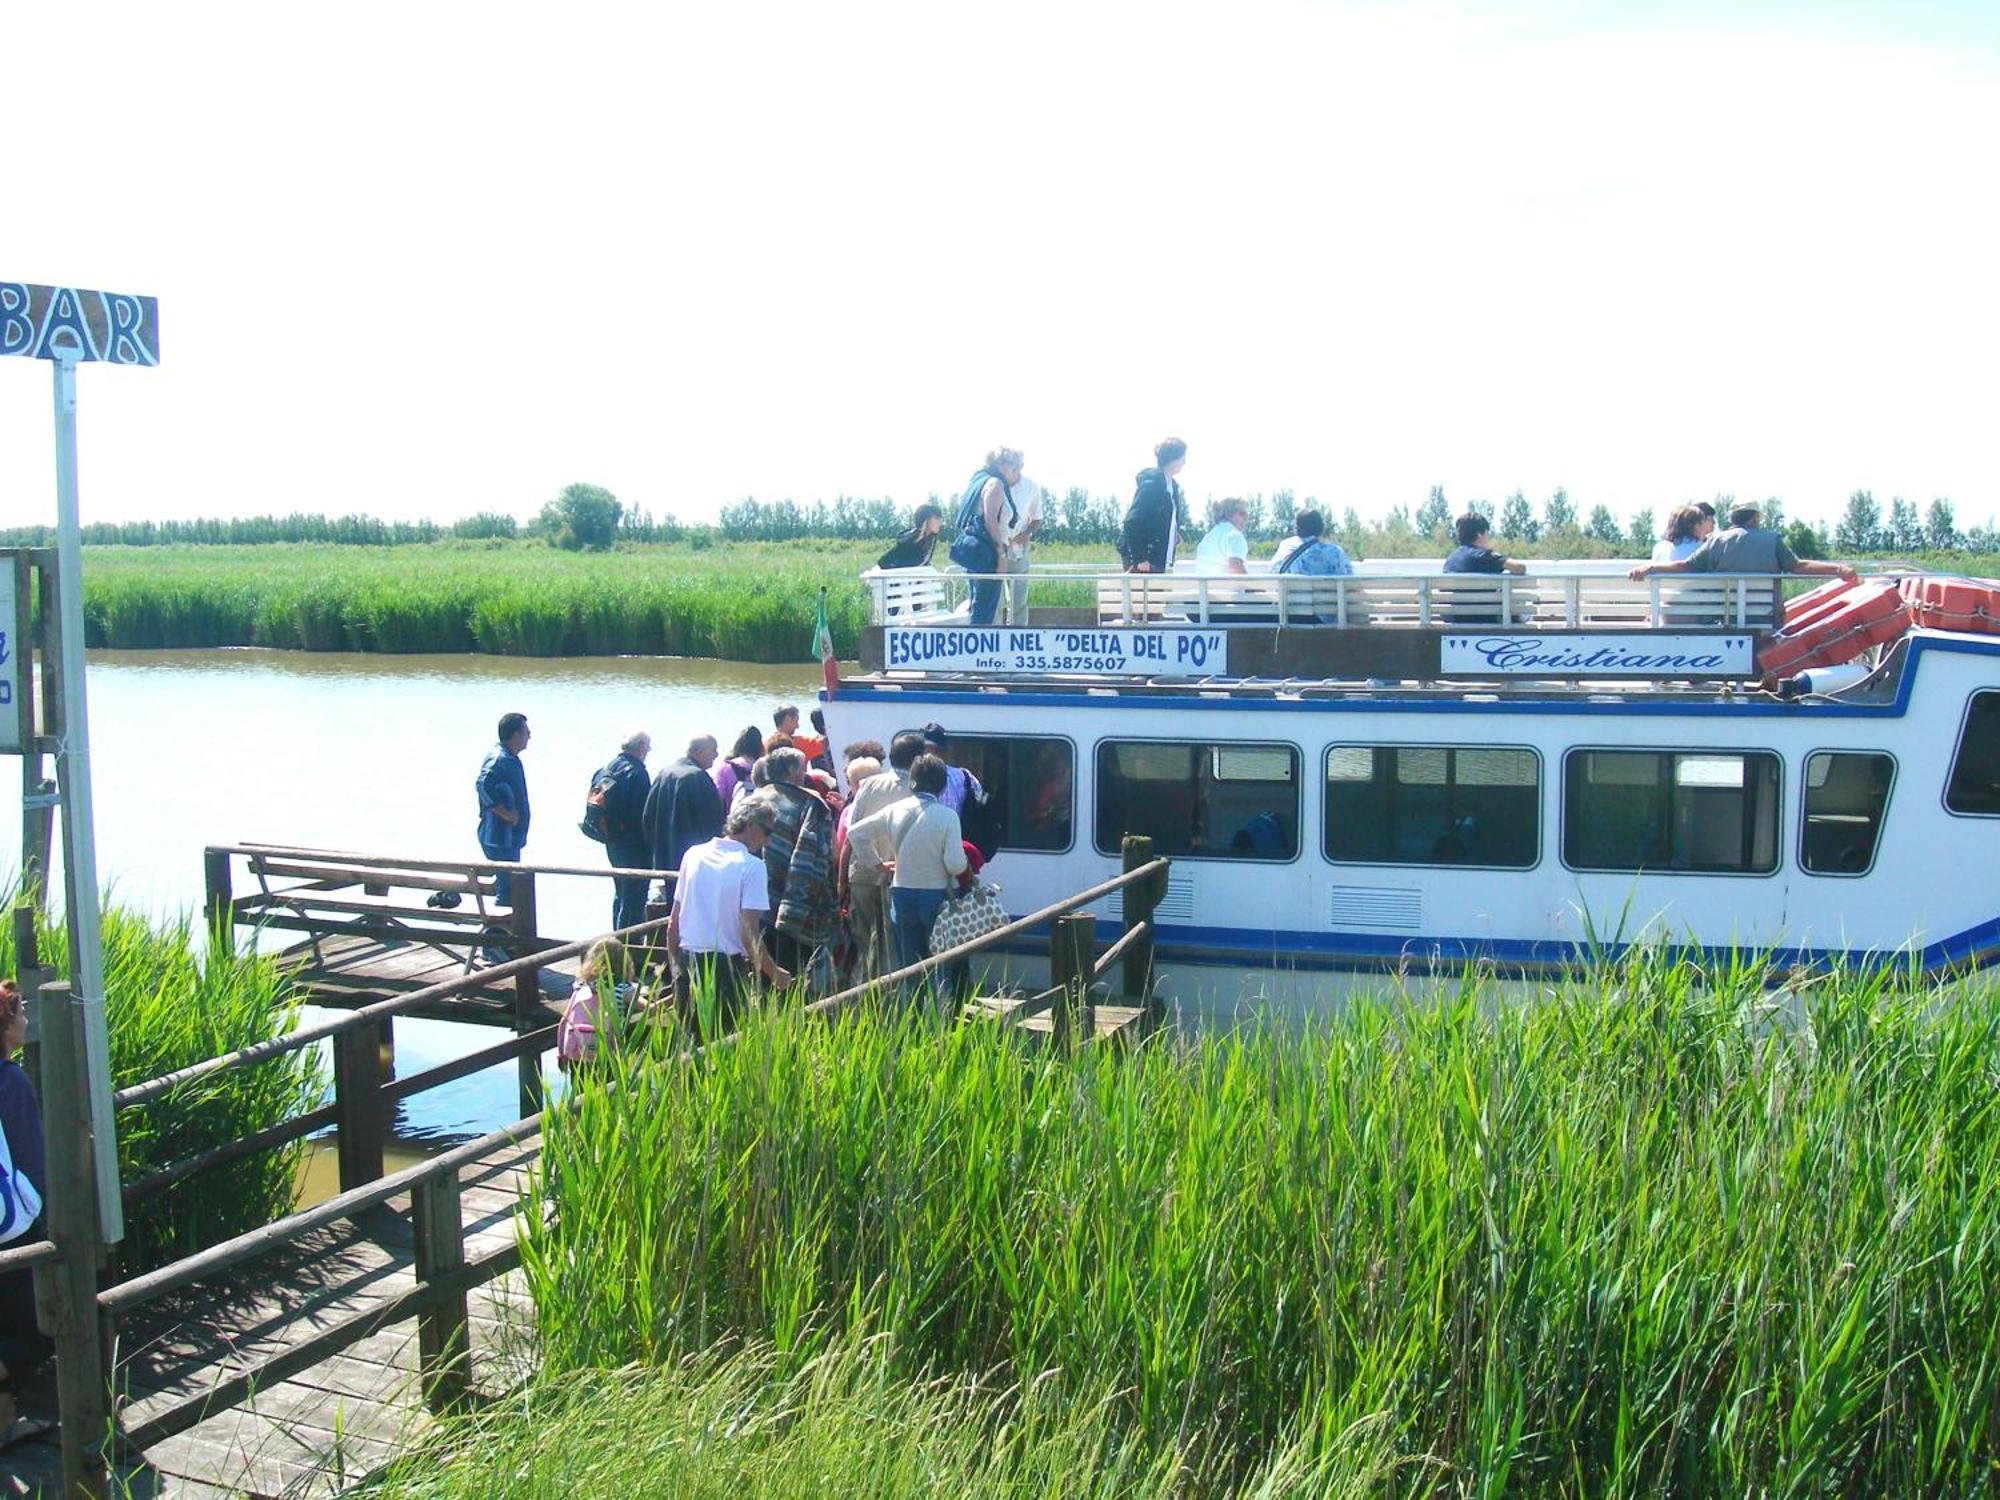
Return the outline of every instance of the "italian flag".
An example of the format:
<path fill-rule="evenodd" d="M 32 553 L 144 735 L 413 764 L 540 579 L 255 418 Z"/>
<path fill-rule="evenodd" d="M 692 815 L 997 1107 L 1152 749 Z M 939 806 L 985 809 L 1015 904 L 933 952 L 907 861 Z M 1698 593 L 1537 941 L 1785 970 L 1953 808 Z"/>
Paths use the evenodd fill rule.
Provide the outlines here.
<path fill-rule="evenodd" d="M 830 698 L 836 694 L 838 677 L 837 659 L 828 620 L 826 603 L 827 592 L 823 586 L 819 595 L 817 617 L 812 649 L 820 659 L 823 669 L 825 695 Z"/>

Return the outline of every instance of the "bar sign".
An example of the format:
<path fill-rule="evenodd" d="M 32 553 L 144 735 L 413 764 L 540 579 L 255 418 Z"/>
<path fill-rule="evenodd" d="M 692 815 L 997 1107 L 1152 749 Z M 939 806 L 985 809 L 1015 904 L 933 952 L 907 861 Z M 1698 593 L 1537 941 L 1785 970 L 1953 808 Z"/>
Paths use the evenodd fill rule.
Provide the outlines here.
<path fill-rule="evenodd" d="M 157 299 L 152 297 L 0 280 L 0 355 L 146 366 L 158 365 L 160 350 Z"/>

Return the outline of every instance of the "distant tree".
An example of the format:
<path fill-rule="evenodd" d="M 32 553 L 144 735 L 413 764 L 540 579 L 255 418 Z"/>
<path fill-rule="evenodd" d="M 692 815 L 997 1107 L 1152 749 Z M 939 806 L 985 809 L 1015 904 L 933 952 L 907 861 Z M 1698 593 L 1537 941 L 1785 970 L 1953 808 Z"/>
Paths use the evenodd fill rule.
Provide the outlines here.
<path fill-rule="evenodd" d="M 1783 500 L 1775 495 L 1767 498 L 1762 502 L 1762 526 L 1782 533 L 1785 525 L 1785 514 Z M 1727 513 L 1723 511 L 1724 518 Z"/>
<path fill-rule="evenodd" d="M 1783 527 L 1782 535 L 1787 545 L 1796 557 L 1807 560 L 1824 559 L 1828 550 L 1825 537 L 1804 520 L 1796 520 Z"/>
<path fill-rule="evenodd" d="M 1443 487 L 1433 485 L 1427 498 L 1416 510 L 1413 523 L 1418 533 L 1438 538 L 1450 527 L 1453 517 Z"/>
<path fill-rule="evenodd" d="M 1349 504 L 1343 510 L 1335 540 L 1353 556 L 1359 556 L 1367 532 L 1356 508 Z"/>
<path fill-rule="evenodd" d="M 1517 488 L 1504 502 L 1497 524 L 1501 535 L 1507 538 L 1532 543 L 1539 539 L 1541 529 L 1523 492 Z"/>
<path fill-rule="evenodd" d="M 1565 488 L 1559 486 L 1545 504 L 1543 519 L 1544 529 L 1550 534 L 1575 532 L 1577 528 L 1577 518 L 1575 508 Z"/>
<path fill-rule="evenodd" d="M 1652 507 L 1643 507 L 1633 514 L 1627 532 L 1627 541 L 1634 550 L 1643 553 L 1649 552 L 1655 539 L 1655 513 Z"/>
<path fill-rule="evenodd" d="M 1935 550 L 1951 550 L 1959 547 L 1962 539 L 1955 525 L 1954 507 L 1951 501 L 1938 496 L 1930 503 L 1925 528 L 1925 546 Z"/>
<path fill-rule="evenodd" d="M 493 512 L 482 512 L 453 522 L 450 529 L 454 537 L 473 540 L 498 538 L 511 539 L 517 535 L 518 524 L 514 516 Z"/>
<path fill-rule="evenodd" d="M 545 504 L 537 522 L 537 531 L 554 545 L 570 550 L 609 550 L 616 538 L 622 507 L 610 492 L 598 486 L 582 483 L 571 483 L 555 499 Z"/>
<path fill-rule="evenodd" d="M 1622 542 L 1625 534 L 1608 506 L 1598 504 L 1592 508 L 1585 528 L 1587 536 L 1614 546 Z"/>
<path fill-rule="evenodd" d="M 1924 532 L 1915 503 L 1900 497 L 1893 497 L 1885 530 L 1885 542 L 1889 549 L 1898 552 L 1915 552 L 1923 546 Z"/>
<path fill-rule="evenodd" d="M 1883 545 L 1879 507 L 1869 491 L 1861 490 L 1851 495 L 1834 537 L 1835 545 L 1844 552 L 1865 552 L 1878 549 Z"/>
<path fill-rule="evenodd" d="M 1416 538 L 1409 507 L 1400 502 L 1391 506 L 1381 531 L 1384 545 L 1391 550 L 1391 555 L 1408 555 L 1415 544 Z"/>

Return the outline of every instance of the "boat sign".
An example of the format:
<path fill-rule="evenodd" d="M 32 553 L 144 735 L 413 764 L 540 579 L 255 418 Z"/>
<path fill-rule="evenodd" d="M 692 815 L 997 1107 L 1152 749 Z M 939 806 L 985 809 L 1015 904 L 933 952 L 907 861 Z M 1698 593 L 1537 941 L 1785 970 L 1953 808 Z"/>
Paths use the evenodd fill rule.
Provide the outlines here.
<path fill-rule="evenodd" d="M 0 355 L 149 366 L 159 364 L 158 306 L 153 297 L 0 280 Z"/>
<path fill-rule="evenodd" d="M 888 627 L 884 629 L 883 666 L 890 671 L 1021 673 L 1079 672 L 1157 677 L 1225 675 L 1227 671 L 1227 639 L 1225 631 L 1210 629 L 1145 628 L 1013 628 L 994 626 Z"/>
<path fill-rule="evenodd" d="M 1657 632 L 1618 634 L 1546 634 L 1494 631 L 1485 633 L 1447 633 L 1441 643 L 1441 668 L 1447 675 L 1606 678 L 1661 677 L 1749 677 L 1755 675 L 1752 634 L 1680 634 Z"/>

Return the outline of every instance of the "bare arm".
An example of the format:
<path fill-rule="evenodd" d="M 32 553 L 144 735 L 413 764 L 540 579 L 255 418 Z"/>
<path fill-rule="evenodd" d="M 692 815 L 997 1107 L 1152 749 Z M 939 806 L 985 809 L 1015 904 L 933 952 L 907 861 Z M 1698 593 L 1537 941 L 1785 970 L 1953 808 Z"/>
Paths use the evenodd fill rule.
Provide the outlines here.
<path fill-rule="evenodd" d="M 1797 560 L 1788 571 L 1793 574 L 1802 575 L 1839 577 L 1851 580 L 1857 576 L 1856 570 L 1851 566 L 1843 563 Z"/>
<path fill-rule="evenodd" d="M 1247 567 L 1243 559 L 1231 557 L 1226 560 L 1225 571 L 1232 574 L 1241 575 L 1247 574 Z"/>
<path fill-rule="evenodd" d="M 1526 573 L 1525 563 L 1510 559 L 1503 562 L 1503 568 L 1506 573 L 1517 575 L 1522 575 Z"/>
<path fill-rule="evenodd" d="M 764 947 L 762 936 L 761 913 L 746 909 L 739 912 L 739 929 L 747 957 L 754 970 L 765 977 L 774 985 L 782 988 L 791 984 L 793 976 L 774 961 Z"/>
<path fill-rule="evenodd" d="M 1628 579 L 1636 582 L 1656 573 L 1678 573 L 1690 571 L 1688 558 L 1677 561 L 1663 562 L 1652 562 L 1636 566 L 1628 571 Z"/>
<path fill-rule="evenodd" d="M 987 480 L 981 496 L 983 522 L 989 535 L 998 549 L 1004 550 L 1007 545 L 1006 531 L 1000 519 L 1002 507 L 1005 501 L 1005 488 L 1001 480 L 996 478 Z"/>

